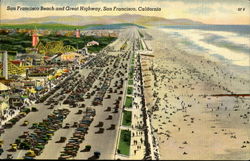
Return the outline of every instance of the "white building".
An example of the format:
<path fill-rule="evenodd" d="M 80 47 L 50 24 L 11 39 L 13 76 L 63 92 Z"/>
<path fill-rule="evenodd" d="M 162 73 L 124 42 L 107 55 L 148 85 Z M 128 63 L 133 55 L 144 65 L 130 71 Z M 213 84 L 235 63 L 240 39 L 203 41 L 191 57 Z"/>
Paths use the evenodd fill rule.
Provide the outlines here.
<path fill-rule="evenodd" d="M 88 46 L 92 46 L 96 45 L 99 46 L 99 43 L 95 41 L 90 41 L 92 42 L 88 42 L 87 45 Z"/>

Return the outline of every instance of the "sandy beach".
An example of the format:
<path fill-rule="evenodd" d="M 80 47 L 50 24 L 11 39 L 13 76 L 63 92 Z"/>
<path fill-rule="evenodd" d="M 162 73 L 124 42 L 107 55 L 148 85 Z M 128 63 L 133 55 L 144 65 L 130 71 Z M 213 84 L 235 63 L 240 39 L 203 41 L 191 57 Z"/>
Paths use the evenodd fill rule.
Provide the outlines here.
<path fill-rule="evenodd" d="M 231 160 L 240 159 L 249 159 L 250 157 L 250 97 L 216 97 L 211 95 L 218 94 L 235 94 L 250 93 L 250 85 L 249 68 L 237 68 L 232 65 L 227 64 L 205 54 L 190 50 L 186 50 L 176 39 L 170 38 L 168 34 L 159 30 L 148 29 L 147 31 L 154 39 L 145 42 L 152 48 L 154 57 L 142 56 L 142 68 L 144 79 L 146 103 L 148 109 L 152 110 L 152 120 L 153 130 L 158 141 L 160 154 L 160 159 L 227 159 Z"/>

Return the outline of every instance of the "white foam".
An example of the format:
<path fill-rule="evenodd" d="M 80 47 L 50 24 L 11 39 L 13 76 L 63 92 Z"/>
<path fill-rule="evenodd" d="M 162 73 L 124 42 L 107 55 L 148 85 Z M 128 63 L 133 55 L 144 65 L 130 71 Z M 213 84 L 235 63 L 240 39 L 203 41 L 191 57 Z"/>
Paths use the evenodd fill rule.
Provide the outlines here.
<path fill-rule="evenodd" d="M 185 39 L 192 41 L 194 44 L 199 46 L 205 49 L 207 49 L 207 52 L 203 54 L 211 54 L 209 55 L 217 54 L 222 56 L 226 59 L 231 61 L 232 63 L 233 64 L 241 66 L 250 66 L 250 57 L 249 55 L 250 53 L 246 53 L 238 51 L 237 52 L 226 48 L 216 46 L 205 42 L 201 40 L 204 39 L 206 34 L 214 34 L 222 36 L 235 43 L 240 44 L 244 44 L 248 46 L 249 46 L 249 42 L 250 40 L 246 38 L 230 32 L 205 31 L 193 29 L 186 30 L 174 29 L 162 29 L 164 32 L 169 33 L 177 32 L 178 33 Z"/>

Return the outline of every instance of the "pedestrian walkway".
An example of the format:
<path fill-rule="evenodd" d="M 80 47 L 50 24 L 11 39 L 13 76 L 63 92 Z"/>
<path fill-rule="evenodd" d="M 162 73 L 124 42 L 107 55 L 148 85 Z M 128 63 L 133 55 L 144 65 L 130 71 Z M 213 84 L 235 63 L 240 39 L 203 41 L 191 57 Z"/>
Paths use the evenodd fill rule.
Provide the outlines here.
<path fill-rule="evenodd" d="M 131 132 L 132 136 L 130 150 L 130 159 L 142 159 L 144 158 L 145 150 L 144 142 L 145 140 L 144 135 L 144 131 L 140 129 L 144 128 L 143 127 L 143 123 L 142 110 L 141 111 L 142 106 L 141 101 L 142 101 L 141 92 L 139 87 L 141 82 L 140 83 L 138 75 L 138 70 L 135 69 L 133 91 L 133 105 L 131 109 L 127 109 L 131 111 L 132 111 L 132 117 Z M 136 59 L 136 55 L 135 58 L 135 62 L 137 62 Z"/>

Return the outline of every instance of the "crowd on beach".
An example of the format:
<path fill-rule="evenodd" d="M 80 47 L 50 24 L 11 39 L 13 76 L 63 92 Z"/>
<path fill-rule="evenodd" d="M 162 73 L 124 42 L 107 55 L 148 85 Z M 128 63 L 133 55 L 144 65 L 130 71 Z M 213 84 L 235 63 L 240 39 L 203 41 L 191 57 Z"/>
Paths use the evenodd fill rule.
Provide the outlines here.
<path fill-rule="evenodd" d="M 159 36 L 156 44 L 160 44 L 154 46 L 154 58 L 148 58 L 144 57 L 144 80 L 153 80 L 148 82 L 152 87 L 145 90 L 151 91 L 151 96 L 153 99 L 151 109 L 151 113 L 153 129 L 154 134 L 156 134 L 160 151 L 165 151 L 161 154 L 161 158 L 168 159 L 202 159 L 206 158 L 214 159 L 219 157 L 227 159 L 233 156 L 236 151 L 240 151 L 243 155 L 234 155 L 234 158 L 241 159 L 250 155 L 246 152 L 250 149 L 249 131 L 250 105 L 250 100 L 246 97 L 236 97 L 232 96 L 224 97 L 217 97 L 212 95 L 219 94 L 236 94 L 250 92 L 249 86 L 250 80 L 240 75 L 245 73 L 238 73 L 224 65 L 224 66 L 215 61 L 183 51 L 166 38 Z M 213 147 L 217 145 L 220 149 Z M 205 151 L 208 153 L 203 153 Z"/>

